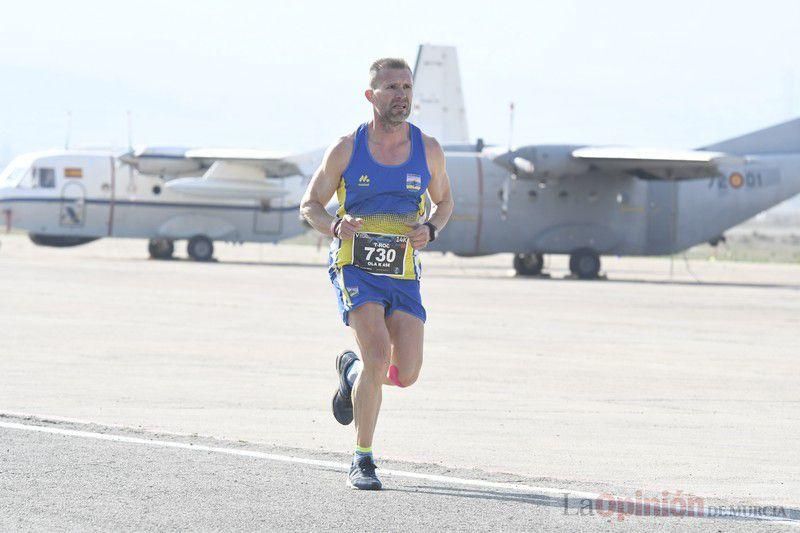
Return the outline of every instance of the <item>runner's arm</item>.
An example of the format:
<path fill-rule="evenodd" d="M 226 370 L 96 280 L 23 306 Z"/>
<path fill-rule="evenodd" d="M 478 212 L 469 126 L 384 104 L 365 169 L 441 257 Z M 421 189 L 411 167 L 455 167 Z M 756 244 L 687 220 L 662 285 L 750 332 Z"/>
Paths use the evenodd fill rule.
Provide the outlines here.
<path fill-rule="evenodd" d="M 431 138 L 430 148 L 427 154 L 431 173 L 431 179 L 428 186 L 428 193 L 430 197 L 432 206 L 431 214 L 428 221 L 432 224 L 440 231 L 446 226 L 452 214 L 454 207 L 454 203 L 451 192 L 449 177 L 446 170 L 445 157 L 443 150 L 439 144 L 435 139 Z"/>
<path fill-rule="evenodd" d="M 331 226 L 335 218 L 326 211 L 325 207 L 338 188 L 342 174 L 346 168 L 349 161 L 353 145 L 351 135 L 340 139 L 327 150 L 320 166 L 313 175 L 300 205 L 300 215 L 315 229 L 325 235 L 332 236 Z M 361 223 L 356 224 L 353 218 L 346 216 L 339 234 L 343 239 L 348 236 L 352 239 L 351 230 L 359 228 Z"/>
<path fill-rule="evenodd" d="M 452 213 L 454 206 L 448 177 L 445 166 L 445 158 L 443 150 L 434 137 L 423 136 L 426 152 L 426 156 L 431 177 L 427 190 L 431 200 L 432 207 L 431 214 L 427 222 L 435 226 L 437 231 L 441 231 L 447 223 Z M 426 225 L 413 224 L 407 235 L 411 244 L 414 249 L 424 249 L 430 241 L 430 231 Z"/>

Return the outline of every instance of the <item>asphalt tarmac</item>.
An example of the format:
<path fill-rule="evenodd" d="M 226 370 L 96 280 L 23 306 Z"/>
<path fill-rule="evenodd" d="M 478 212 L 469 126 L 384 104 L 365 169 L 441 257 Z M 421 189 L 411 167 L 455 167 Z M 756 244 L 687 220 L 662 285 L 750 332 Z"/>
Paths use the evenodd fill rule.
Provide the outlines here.
<path fill-rule="evenodd" d="M 0 450 L 5 450 L 0 462 L 0 527 L 5 530 L 257 530 L 440 531 L 488 530 L 541 531 L 710 531 L 797 530 L 799 515 L 785 516 L 771 508 L 750 511 L 750 518 L 731 516 L 701 516 L 690 514 L 733 512 L 724 502 L 705 501 L 703 506 L 631 506 L 628 513 L 613 499 L 523 488 L 519 480 L 493 483 L 514 488 L 463 485 L 452 471 L 431 480 L 405 476 L 429 476 L 430 467 L 390 461 L 390 474 L 379 468 L 387 487 L 379 492 L 358 492 L 344 485 L 346 456 L 169 435 L 159 435 L 80 424 L 1 417 Z M 472 471 L 469 480 L 492 478 L 499 476 Z"/>
<path fill-rule="evenodd" d="M 263 526 L 297 529 L 406 529 L 411 528 L 569 530 L 614 527 L 650 530 L 664 528 L 718 530 L 789 527 L 786 523 L 719 518 L 570 515 L 552 491 L 608 495 L 608 499 L 635 499 L 637 494 L 699 497 L 715 510 L 775 506 L 791 521 L 800 505 L 800 405 L 796 386 L 800 312 L 800 267 L 791 265 L 703 262 L 663 259 L 604 259 L 608 280 L 589 282 L 567 279 L 563 257 L 549 265 L 552 278 L 515 279 L 508 256 L 468 259 L 426 253 L 422 293 L 430 317 L 426 327 L 426 359 L 420 381 L 410 390 L 387 390 L 375 446 L 379 463 L 404 471 L 524 484 L 551 492 L 520 497 L 513 491 L 389 476 L 386 491 L 361 507 L 360 495 L 344 487 L 344 471 L 251 458 L 47 434 L 0 426 L 3 529 L 253 529 Z M 44 424 L 42 418 L 65 417 L 128 433 L 134 427 L 139 438 L 202 439 L 218 447 L 291 450 L 295 457 L 331 456 L 344 465 L 353 444 L 352 430 L 336 425 L 327 409 L 336 380 L 332 362 L 337 351 L 355 344 L 339 320 L 324 264 L 325 251 L 306 246 L 220 246 L 216 263 L 147 260 L 144 241 L 102 241 L 70 250 L 36 248 L 22 235 L 3 236 L 0 251 L 0 409 L 9 423 Z"/>

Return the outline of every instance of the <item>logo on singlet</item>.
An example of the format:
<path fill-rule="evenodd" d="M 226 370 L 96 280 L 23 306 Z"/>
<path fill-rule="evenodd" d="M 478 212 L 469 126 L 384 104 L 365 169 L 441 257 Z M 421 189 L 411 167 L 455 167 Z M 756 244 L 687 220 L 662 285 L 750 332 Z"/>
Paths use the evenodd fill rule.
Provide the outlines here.
<path fill-rule="evenodd" d="M 358 185 L 363 187 L 367 187 L 370 185 L 370 181 L 368 175 L 361 175 L 359 179 L 359 181 Z"/>
<path fill-rule="evenodd" d="M 406 184 L 407 190 L 418 191 L 421 189 L 421 177 L 416 174 L 407 174 L 407 179 Z"/>

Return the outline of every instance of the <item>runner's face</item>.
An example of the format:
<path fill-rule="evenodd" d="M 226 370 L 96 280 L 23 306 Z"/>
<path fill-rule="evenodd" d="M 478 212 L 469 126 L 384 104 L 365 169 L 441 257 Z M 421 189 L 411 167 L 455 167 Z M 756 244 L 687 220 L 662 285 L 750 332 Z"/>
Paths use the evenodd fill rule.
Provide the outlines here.
<path fill-rule="evenodd" d="M 412 103 L 412 80 L 411 73 L 406 69 L 384 69 L 379 72 L 376 79 L 377 88 L 367 92 L 372 93 L 370 99 L 376 112 L 381 119 L 390 124 L 401 124 L 409 117 Z"/>

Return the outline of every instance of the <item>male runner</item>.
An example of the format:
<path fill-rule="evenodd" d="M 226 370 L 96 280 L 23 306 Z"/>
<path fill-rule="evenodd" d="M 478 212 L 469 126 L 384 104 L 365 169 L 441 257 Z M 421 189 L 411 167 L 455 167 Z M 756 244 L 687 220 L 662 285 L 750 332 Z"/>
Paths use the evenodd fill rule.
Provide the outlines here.
<path fill-rule="evenodd" d="M 383 385 L 406 387 L 416 382 L 422 364 L 424 323 L 427 315 L 421 301 L 419 283 L 421 267 L 418 254 L 445 226 L 454 208 L 443 151 L 437 141 L 406 121 L 412 106 L 412 73 L 403 59 L 383 58 L 374 62 L 370 69 L 370 84 L 364 95 L 373 106 L 373 120 L 335 142 L 327 151 L 319 168 L 313 176 L 301 204 L 301 215 L 319 232 L 334 237 L 331 248 L 329 274 L 337 294 L 339 309 L 344 323 L 352 328 L 361 354 L 361 359 L 352 351 L 341 352 L 335 362 L 340 381 L 332 402 L 335 419 L 346 426 L 355 419 L 356 447 L 348 482 L 355 489 L 379 490 L 382 485 L 376 474 L 372 451 L 373 436 L 381 403 Z M 336 191 L 339 203 L 337 217 L 331 217 L 324 208 Z M 431 217 L 423 224 L 426 190 L 432 202 Z"/>

